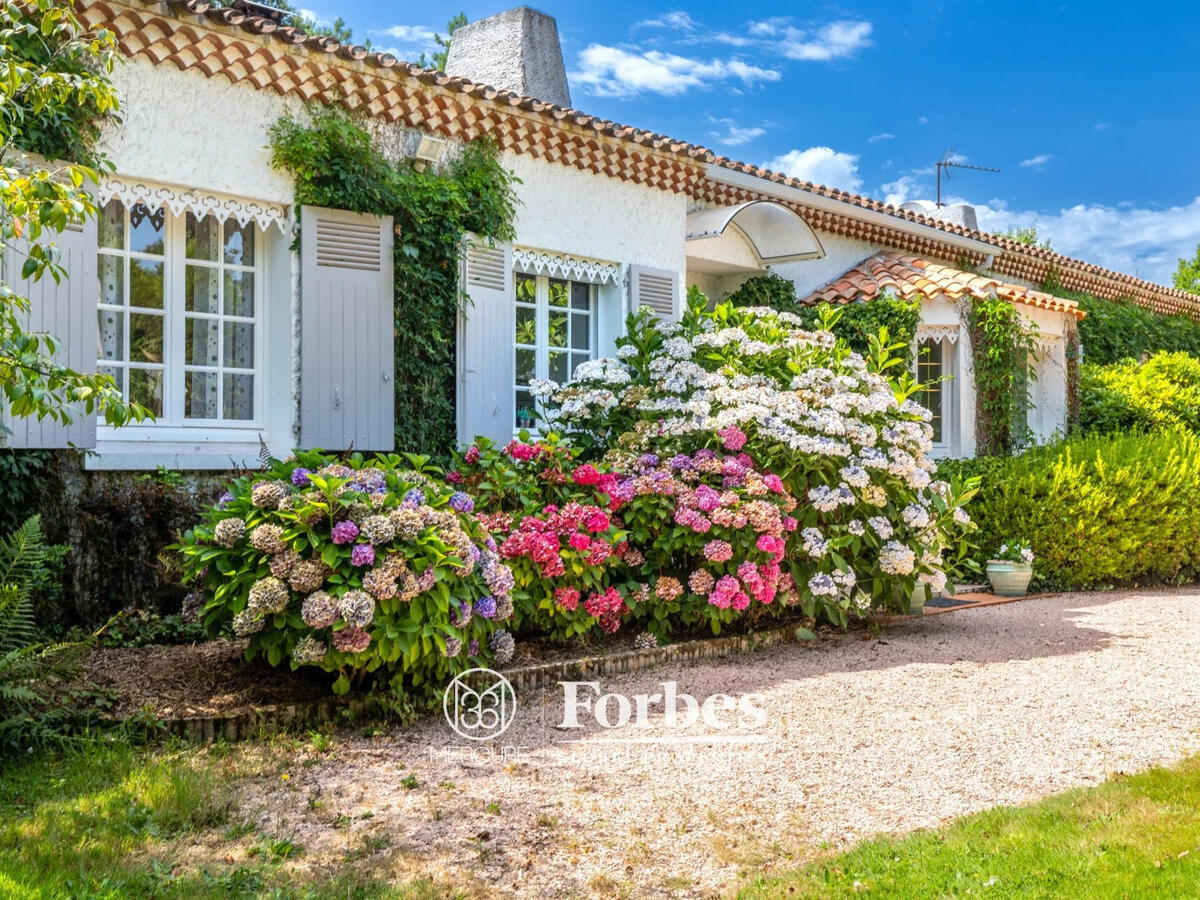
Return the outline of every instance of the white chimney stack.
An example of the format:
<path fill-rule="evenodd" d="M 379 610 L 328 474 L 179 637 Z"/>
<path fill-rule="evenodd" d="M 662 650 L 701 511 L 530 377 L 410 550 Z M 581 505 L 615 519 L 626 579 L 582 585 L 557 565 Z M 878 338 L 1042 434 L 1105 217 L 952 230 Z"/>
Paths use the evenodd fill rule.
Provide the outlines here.
<path fill-rule="evenodd" d="M 522 6 L 458 27 L 453 34 L 446 65 L 446 73 L 564 107 L 570 107 L 570 96 L 555 19 L 541 12 Z"/>
<path fill-rule="evenodd" d="M 909 211 L 918 213 L 952 224 L 958 225 L 971 230 L 979 230 L 975 208 L 968 204 L 954 204 L 944 205 L 939 208 L 933 201 L 923 200 L 916 200 L 903 203 L 898 208 L 902 211 Z"/>

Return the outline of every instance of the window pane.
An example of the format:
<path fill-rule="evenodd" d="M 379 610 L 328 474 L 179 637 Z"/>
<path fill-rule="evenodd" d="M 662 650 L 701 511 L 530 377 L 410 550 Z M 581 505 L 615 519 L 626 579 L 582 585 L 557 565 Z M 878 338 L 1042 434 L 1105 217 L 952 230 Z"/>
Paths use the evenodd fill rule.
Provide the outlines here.
<path fill-rule="evenodd" d="M 253 380 L 254 376 L 246 374 L 225 374 L 224 379 L 224 418 L 236 420 L 248 420 L 253 419 Z"/>
<path fill-rule="evenodd" d="M 220 270 L 216 268 L 201 267 L 188 265 L 185 271 L 185 309 L 189 311 L 215 314 L 219 312 L 219 288 Z"/>
<path fill-rule="evenodd" d="M 130 250 L 158 255 L 162 255 L 164 251 L 166 215 L 165 209 L 161 208 L 151 211 L 144 205 L 139 203 L 130 208 L 129 216 L 130 224 Z"/>
<path fill-rule="evenodd" d="M 185 376 L 186 395 L 185 400 L 185 417 L 195 419 L 216 419 L 220 417 L 219 373 L 213 372 L 187 372 Z"/>
<path fill-rule="evenodd" d="M 591 288 L 588 284 L 576 282 L 571 282 L 571 305 L 573 309 L 582 310 L 590 310 L 591 306 L 590 302 L 591 292 Z"/>
<path fill-rule="evenodd" d="M 130 361 L 159 363 L 163 362 L 163 317 L 154 315 L 129 314 L 130 338 L 130 356 Z"/>
<path fill-rule="evenodd" d="M 241 368 L 254 368 L 254 325 L 247 323 L 225 321 L 224 327 L 224 354 L 223 363 L 224 367 Z"/>
<path fill-rule="evenodd" d="M 129 399 L 146 407 L 156 416 L 162 417 L 162 370 L 132 369 L 128 372 L 129 380 Z"/>
<path fill-rule="evenodd" d="M 519 344 L 536 345 L 536 309 L 517 306 L 516 314 L 515 342 Z"/>
<path fill-rule="evenodd" d="M 249 317 L 254 315 L 254 275 L 248 272 L 234 271 L 226 271 L 224 277 L 225 281 L 224 314 Z"/>
<path fill-rule="evenodd" d="M 235 220 L 230 219 L 225 222 L 224 229 L 224 249 L 223 258 L 226 263 L 250 266 L 254 265 L 255 243 L 255 226 L 252 222 L 244 226 L 239 225 Z"/>
<path fill-rule="evenodd" d="M 119 200 L 113 199 L 108 202 L 100 212 L 98 223 L 98 238 L 99 246 L 117 249 L 124 249 L 124 234 L 125 212 L 123 204 Z"/>
<path fill-rule="evenodd" d="M 564 383 L 567 379 L 568 374 L 567 369 L 568 361 L 566 353 L 560 352 L 553 352 L 549 354 L 549 379 L 560 384 Z"/>
<path fill-rule="evenodd" d="M 157 309 L 163 309 L 163 263 L 137 259 L 130 259 L 130 305 L 139 307 Z"/>
<path fill-rule="evenodd" d="M 567 347 L 567 314 L 563 312 L 551 311 L 549 315 L 549 324 L 547 345 L 551 347 Z"/>
<path fill-rule="evenodd" d="M 186 247 L 185 251 L 187 258 L 214 262 L 218 260 L 218 251 L 221 239 L 220 232 L 220 227 L 215 217 L 210 215 L 200 219 L 189 212 L 186 217 Z"/>
<path fill-rule="evenodd" d="M 188 317 L 185 322 L 186 341 L 185 360 L 187 365 L 209 366 L 214 367 L 219 365 L 219 320 Z"/>
<path fill-rule="evenodd" d="M 536 355 L 536 351 L 529 349 L 516 349 L 516 383 L 521 384 L 527 384 L 535 377 L 536 371 L 535 365 Z"/>
<path fill-rule="evenodd" d="M 589 350 L 591 345 L 590 336 L 590 325 L 591 319 L 588 315 L 573 313 L 571 317 L 571 348 L 578 350 Z"/>
<path fill-rule="evenodd" d="M 125 262 L 124 257 L 102 253 L 98 255 L 99 302 L 103 304 L 118 305 L 125 305 L 124 277 Z"/>
<path fill-rule="evenodd" d="M 124 361 L 124 313 L 115 310 L 98 310 L 98 360 L 103 360 Z"/>
<path fill-rule="evenodd" d="M 568 282 L 557 280 L 550 280 L 549 285 L 549 304 L 553 307 L 566 307 L 568 304 L 568 299 L 570 291 L 570 287 Z"/>
<path fill-rule="evenodd" d="M 517 302 L 531 304 L 535 303 L 536 297 L 536 279 L 532 276 L 517 274 L 515 276 L 516 298 Z"/>
<path fill-rule="evenodd" d="M 534 415 L 535 405 L 531 394 L 527 390 L 519 389 L 516 392 L 516 409 L 515 424 L 517 428 L 530 428 L 534 426 Z"/>

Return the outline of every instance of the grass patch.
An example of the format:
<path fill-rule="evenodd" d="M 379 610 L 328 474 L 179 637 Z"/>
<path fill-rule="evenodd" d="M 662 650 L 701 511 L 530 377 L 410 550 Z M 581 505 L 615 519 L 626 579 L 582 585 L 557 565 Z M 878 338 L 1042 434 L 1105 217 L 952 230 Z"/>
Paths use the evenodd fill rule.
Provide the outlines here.
<path fill-rule="evenodd" d="M 1067 792 L 1029 806 L 999 808 L 963 818 L 941 829 L 914 833 L 906 837 L 874 839 L 834 857 L 815 862 L 782 877 L 758 879 L 741 890 L 742 898 L 875 896 L 893 898 L 1022 898 L 1085 897 L 1096 900 L 1139 897 L 1195 898 L 1200 887 L 1200 755 L 1173 767 L 1119 776 L 1099 786 Z"/>
<path fill-rule="evenodd" d="M 229 898 L 266 896 L 299 900 L 366 900 L 388 897 L 408 900 L 460 895 L 432 882 L 392 884 L 387 876 L 348 865 L 343 873 L 323 874 L 294 867 L 303 850 L 284 836 L 262 835 L 253 825 L 235 819 L 233 798 L 238 774 L 227 750 L 219 748 L 138 749 L 117 741 L 84 744 L 69 752 L 0 761 L 0 896 L 8 900 L 125 900 L 129 898 Z"/>

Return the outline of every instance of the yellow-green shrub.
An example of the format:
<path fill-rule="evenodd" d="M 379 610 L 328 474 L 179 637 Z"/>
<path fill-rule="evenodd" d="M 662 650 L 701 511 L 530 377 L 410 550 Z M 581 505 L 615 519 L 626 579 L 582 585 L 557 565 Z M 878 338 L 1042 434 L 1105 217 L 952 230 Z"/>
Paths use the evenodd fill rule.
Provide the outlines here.
<path fill-rule="evenodd" d="M 940 472 L 954 471 L 982 476 L 982 487 L 971 505 L 971 515 L 979 526 L 978 542 L 984 559 L 1006 538 L 1016 537 L 1029 543 L 1036 555 L 1034 583 L 1047 588 L 1093 588 L 1125 583 L 1146 584 L 1193 580 L 1200 571 L 1200 437 L 1190 431 L 1180 429 L 1141 434 L 1092 435 L 1033 449 L 1018 457 L 958 461 L 940 466 Z"/>
<path fill-rule="evenodd" d="M 1081 387 L 1081 427 L 1087 431 L 1108 432 L 1131 429 L 1150 430 L 1180 426 L 1200 431 L 1200 360 L 1184 352 L 1158 352 L 1144 361 L 1128 359 L 1106 366 L 1087 365 L 1083 368 Z"/>

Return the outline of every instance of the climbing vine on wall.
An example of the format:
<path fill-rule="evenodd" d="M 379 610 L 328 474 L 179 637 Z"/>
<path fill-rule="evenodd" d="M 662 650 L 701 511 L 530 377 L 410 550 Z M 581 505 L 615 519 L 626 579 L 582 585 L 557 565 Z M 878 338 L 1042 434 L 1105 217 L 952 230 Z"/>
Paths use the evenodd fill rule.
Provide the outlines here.
<path fill-rule="evenodd" d="M 967 314 L 972 349 L 976 396 L 976 454 L 983 456 L 1009 455 L 1025 443 L 1029 437 L 1026 416 L 1030 403 L 1030 393 L 1036 374 L 1034 363 L 1037 346 L 1037 332 L 1032 324 L 1024 321 L 1014 305 L 1002 299 L 993 297 L 973 301 Z"/>
<path fill-rule="evenodd" d="M 296 181 L 296 203 L 393 216 L 396 234 L 394 245 L 396 412 L 397 446 L 445 459 L 455 443 L 455 350 L 457 310 L 463 299 L 458 280 L 459 255 L 466 232 L 494 239 L 512 239 L 515 210 L 514 176 L 500 165 L 494 146 L 485 141 L 468 144 L 442 172 L 425 169 L 410 161 L 389 162 L 372 144 L 369 134 L 341 112 L 320 110 L 303 120 L 284 116 L 270 130 L 274 165 L 291 173 Z"/>
<path fill-rule="evenodd" d="M 858 301 L 836 306 L 840 314 L 832 329 L 840 337 L 846 340 L 853 350 L 866 354 L 869 350 L 869 338 L 878 334 L 881 328 L 886 327 L 891 341 L 908 347 L 912 346 L 920 316 L 919 302 L 881 295 L 869 301 Z M 800 316 L 809 328 L 815 328 L 821 317 L 821 310 L 830 304 L 803 305 L 798 300 L 793 282 L 773 273 L 749 278 L 726 299 L 738 306 L 765 306 Z"/>

